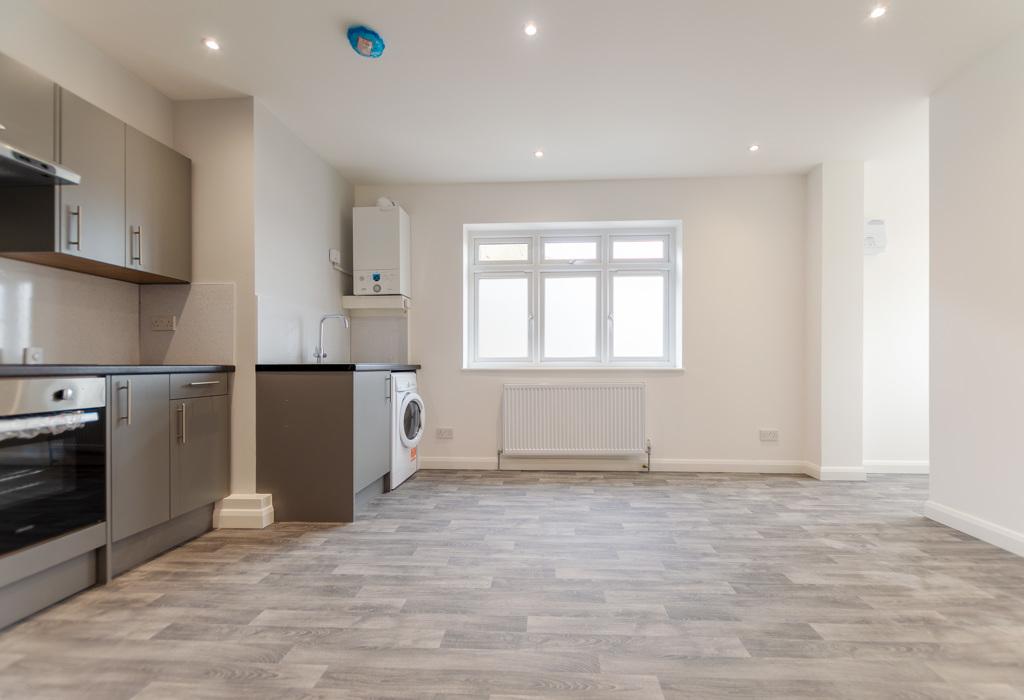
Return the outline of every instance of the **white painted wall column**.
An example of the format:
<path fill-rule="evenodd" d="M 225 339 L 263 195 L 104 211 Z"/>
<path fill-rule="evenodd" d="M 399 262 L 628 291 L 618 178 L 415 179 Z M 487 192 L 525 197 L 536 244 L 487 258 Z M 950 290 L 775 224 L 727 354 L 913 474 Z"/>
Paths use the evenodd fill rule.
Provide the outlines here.
<path fill-rule="evenodd" d="M 805 319 L 805 448 L 810 474 L 822 480 L 864 480 L 863 459 L 863 262 L 862 235 L 864 204 L 864 162 L 829 162 L 815 168 L 808 176 L 807 225 L 805 247 L 805 282 L 806 286 Z"/>
<path fill-rule="evenodd" d="M 257 358 L 257 309 L 255 289 L 254 184 L 254 107 L 252 97 L 179 102 L 175 104 L 174 123 L 175 147 L 192 159 L 193 245 L 193 282 L 231 282 L 235 288 L 234 339 L 233 360 L 235 367 L 232 392 L 231 495 L 216 507 L 214 526 L 262 528 L 274 521 L 270 494 L 254 494 L 256 479 L 255 408 L 255 366 Z"/>
<path fill-rule="evenodd" d="M 930 278 L 931 338 L 931 490 L 925 513 L 935 520 L 1024 556 L 1024 442 L 1020 436 L 1024 413 L 1024 242 L 1021 223 L 1024 174 L 1024 33 L 1018 33 L 1007 44 L 984 56 L 931 96 L 931 274 Z"/>

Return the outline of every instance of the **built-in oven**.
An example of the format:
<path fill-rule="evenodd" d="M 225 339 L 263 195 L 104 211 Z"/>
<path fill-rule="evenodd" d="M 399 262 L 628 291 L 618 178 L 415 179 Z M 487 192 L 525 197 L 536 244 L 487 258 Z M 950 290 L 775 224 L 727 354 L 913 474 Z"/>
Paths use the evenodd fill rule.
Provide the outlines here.
<path fill-rule="evenodd" d="M 0 379 L 0 555 L 104 521 L 106 508 L 106 450 L 105 379 L 98 377 Z"/>

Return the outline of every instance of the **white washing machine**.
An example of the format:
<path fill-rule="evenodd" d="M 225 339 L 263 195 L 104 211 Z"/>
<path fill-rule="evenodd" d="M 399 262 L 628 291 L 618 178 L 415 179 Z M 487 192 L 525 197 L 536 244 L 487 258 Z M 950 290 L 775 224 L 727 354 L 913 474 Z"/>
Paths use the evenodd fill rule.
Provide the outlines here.
<path fill-rule="evenodd" d="M 418 447 L 424 432 L 424 420 L 425 414 L 423 400 L 417 392 L 416 372 L 392 372 L 391 377 L 392 419 L 391 430 L 391 468 L 390 485 L 392 489 L 396 488 L 416 472 L 419 466 Z"/>

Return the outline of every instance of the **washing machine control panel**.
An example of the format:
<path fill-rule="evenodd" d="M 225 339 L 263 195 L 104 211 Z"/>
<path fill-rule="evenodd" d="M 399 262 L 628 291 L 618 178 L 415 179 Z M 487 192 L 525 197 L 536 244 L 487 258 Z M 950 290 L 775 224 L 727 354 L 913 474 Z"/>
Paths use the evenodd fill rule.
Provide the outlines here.
<path fill-rule="evenodd" d="M 355 275 L 355 294 L 360 295 L 389 294 L 400 294 L 400 282 L 398 270 L 356 270 Z"/>

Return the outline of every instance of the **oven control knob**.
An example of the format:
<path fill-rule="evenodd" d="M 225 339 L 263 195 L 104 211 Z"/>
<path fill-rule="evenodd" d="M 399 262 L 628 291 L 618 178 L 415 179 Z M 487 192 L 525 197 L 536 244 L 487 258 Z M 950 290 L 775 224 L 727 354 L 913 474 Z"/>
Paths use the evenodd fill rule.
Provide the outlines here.
<path fill-rule="evenodd" d="M 70 388 L 67 388 L 56 391 L 53 395 L 54 401 L 66 401 L 70 400 L 74 398 L 75 393 L 74 389 Z"/>

